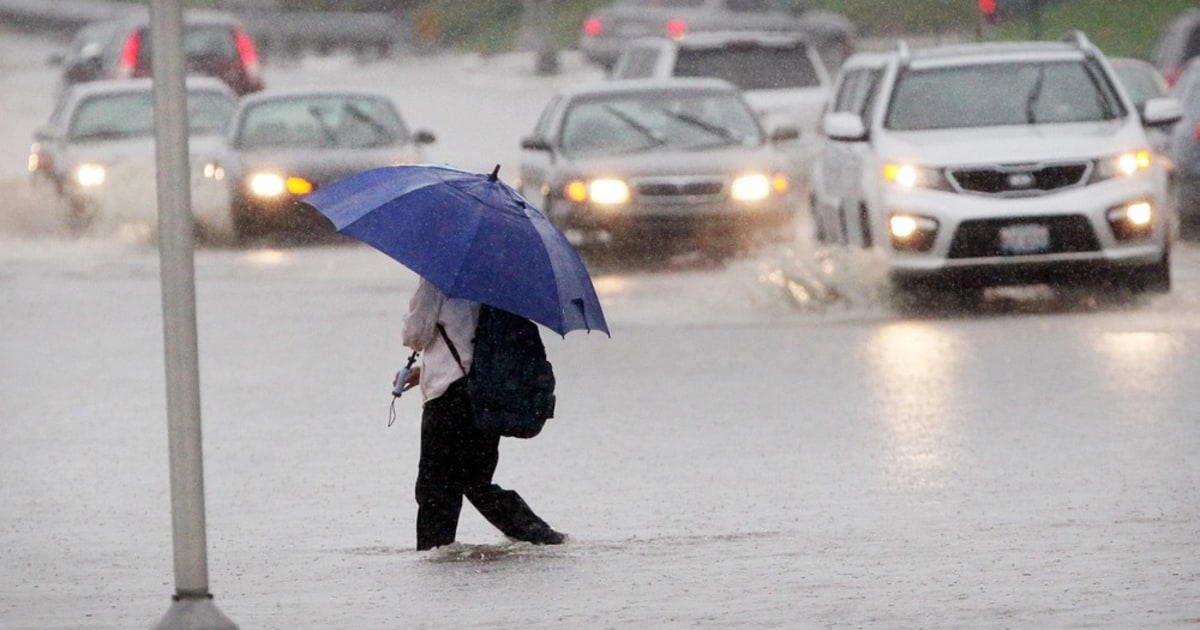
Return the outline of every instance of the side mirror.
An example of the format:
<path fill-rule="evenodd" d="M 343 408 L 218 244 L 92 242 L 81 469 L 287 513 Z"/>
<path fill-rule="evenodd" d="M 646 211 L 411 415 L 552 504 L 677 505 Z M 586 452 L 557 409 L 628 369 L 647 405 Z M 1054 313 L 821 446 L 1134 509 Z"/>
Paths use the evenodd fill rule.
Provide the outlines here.
<path fill-rule="evenodd" d="M 34 140 L 40 142 L 53 141 L 59 138 L 52 128 L 46 125 L 44 125 L 37 128 L 33 133 Z"/>
<path fill-rule="evenodd" d="M 800 137 L 800 133 L 799 129 L 793 126 L 782 125 L 772 130 L 769 137 L 772 143 L 778 143 L 796 140 Z"/>
<path fill-rule="evenodd" d="M 520 145 L 522 149 L 538 151 L 551 151 L 551 146 L 545 139 L 538 137 L 532 136 L 523 139 Z"/>
<path fill-rule="evenodd" d="M 827 114 L 822 121 L 822 125 L 825 135 L 831 139 L 841 141 L 863 141 L 867 139 L 868 131 L 861 117 L 856 114 L 845 112 Z"/>
<path fill-rule="evenodd" d="M 1179 121 L 1183 115 L 1182 103 L 1177 98 L 1155 98 L 1146 101 L 1142 109 L 1141 118 L 1144 125 L 1150 127 L 1169 126 Z"/>
<path fill-rule="evenodd" d="M 436 138 L 435 134 L 427 130 L 418 130 L 414 136 L 414 142 L 419 145 L 422 144 L 431 144 L 436 142 Z"/>

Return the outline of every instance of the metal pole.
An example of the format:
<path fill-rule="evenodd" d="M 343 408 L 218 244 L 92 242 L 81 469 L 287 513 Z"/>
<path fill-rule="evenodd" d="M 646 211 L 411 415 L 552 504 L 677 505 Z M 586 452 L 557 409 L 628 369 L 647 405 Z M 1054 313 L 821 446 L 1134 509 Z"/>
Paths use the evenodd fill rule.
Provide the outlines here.
<path fill-rule="evenodd" d="M 151 0 L 151 15 L 153 91 L 156 129 L 157 188 L 163 314 L 175 584 L 173 604 L 154 629 L 236 630 L 236 625 L 217 610 L 209 593 L 206 542 L 193 251 L 193 222 L 191 210 L 182 12 L 180 0 Z"/>

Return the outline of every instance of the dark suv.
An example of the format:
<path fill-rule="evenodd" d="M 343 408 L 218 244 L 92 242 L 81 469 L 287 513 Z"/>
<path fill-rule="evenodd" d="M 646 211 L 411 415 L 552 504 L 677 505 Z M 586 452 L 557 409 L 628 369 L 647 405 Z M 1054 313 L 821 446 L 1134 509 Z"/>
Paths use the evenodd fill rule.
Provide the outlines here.
<path fill-rule="evenodd" d="M 95 80 L 146 77 L 151 75 L 151 46 L 148 13 L 141 12 L 128 17 L 97 22 L 81 27 L 65 54 L 50 59 L 63 67 L 60 89 L 77 83 Z M 238 96 L 262 90 L 263 84 L 255 43 L 237 18 L 223 11 L 193 10 L 184 13 L 184 32 L 183 43 L 187 73 L 191 75 L 205 75 L 222 79 Z"/>

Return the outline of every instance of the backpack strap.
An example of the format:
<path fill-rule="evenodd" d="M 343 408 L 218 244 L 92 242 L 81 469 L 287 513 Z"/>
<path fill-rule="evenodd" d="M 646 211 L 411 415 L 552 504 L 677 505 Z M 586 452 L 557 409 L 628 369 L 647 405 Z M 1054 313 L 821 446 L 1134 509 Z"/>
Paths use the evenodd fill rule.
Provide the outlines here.
<path fill-rule="evenodd" d="M 468 373 L 464 366 L 455 345 L 450 339 L 442 323 L 438 322 L 436 326 L 440 334 L 447 345 L 450 352 L 453 357 L 458 364 L 465 375 Z"/>

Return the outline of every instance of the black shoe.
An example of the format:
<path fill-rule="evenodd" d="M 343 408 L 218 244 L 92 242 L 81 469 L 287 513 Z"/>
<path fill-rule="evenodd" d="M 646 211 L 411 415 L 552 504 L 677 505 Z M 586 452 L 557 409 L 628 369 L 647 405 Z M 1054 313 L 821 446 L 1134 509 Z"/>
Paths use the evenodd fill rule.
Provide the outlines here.
<path fill-rule="evenodd" d="M 548 527 L 547 528 L 535 530 L 526 541 L 536 545 L 556 545 L 563 544 L 566 538 L 565 535 Z"/>

